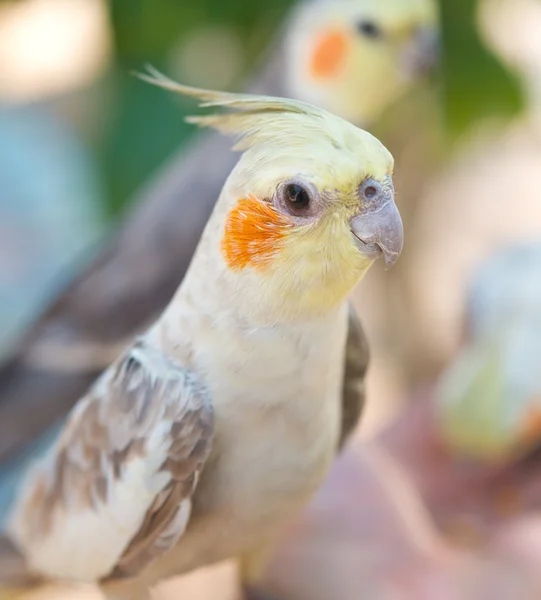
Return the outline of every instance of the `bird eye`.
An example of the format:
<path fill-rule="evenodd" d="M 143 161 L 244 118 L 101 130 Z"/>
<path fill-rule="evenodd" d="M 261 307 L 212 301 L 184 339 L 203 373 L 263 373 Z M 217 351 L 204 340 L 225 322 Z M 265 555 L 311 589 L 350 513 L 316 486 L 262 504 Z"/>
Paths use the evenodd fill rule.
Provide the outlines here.
<path fill-rule="evenodd" d="M 367 20 L 363 20 L 358 23 L 357 28 L 359 32 L 364 36 L 368 38 L 375 39 L 382 37 L 382 32 L 379 26 L 372 21 Z"/>
<path fill-rule="evenodd" d="M 383 188 L 379 182 L 372 178 L 368 178 L 361 184 L 360 188 L 360 192 L 361 196 L 364 200 L 369 201 L 376 199 L 383 193 Z"/>
<path fill-rule="evenodd" d="M 370 199 L 376 196 L 377 192 L 377 190 L 375 186 L 367 186 L 364 190 L 364 194 L 367 199 Z"/>
<path fill-rule="evenodd" d="M 288 208 L 295 213 L 300 213 L 305 211 L 309 208 L 311 199 L 309 192 L 302 186 L 295 183 L 285 185 L 283 193 L 285 202 Z"/>

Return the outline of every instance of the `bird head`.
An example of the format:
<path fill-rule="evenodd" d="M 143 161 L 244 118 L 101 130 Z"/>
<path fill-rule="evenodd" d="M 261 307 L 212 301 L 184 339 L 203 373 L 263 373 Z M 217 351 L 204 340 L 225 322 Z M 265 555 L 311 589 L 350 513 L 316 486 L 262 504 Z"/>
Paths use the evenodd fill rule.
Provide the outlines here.
<path fill-rule="evenodd" d="M 286 76 L 286 90 L 288 95 L 319 105 L 355 123 L 364 124 L 372 122 L 392 103 L 405 93 L 435 66 L 438 56 L 438 19 L 436 2 L 432 0 L 312 0 L 300 4 L 286 34 L 285 46 L 287 55 Z"/>
<path fill-rule="evenodd" d="M 490 463 L 507 462 L 530 450 L 541 443 L 541 245 L 537 242 L 508 246 L 498 251 L 483 264 L 474 278 L 468 294 L 465 324 L 465 341 L 461 351 L 442 377 L 438 397 L 438 411 L 442 434 L 449 447 L 457 453 L 472 459 Z"/>
<path fill-rule="evenodd" d="M 281 318 L 306 317 L 329 310 L 342 302 L 374 261 L 381 256 L 390 267 L 397 260 L 403 245 L 402 222 L 395 203 L 392 180 L 393 160 L 386 148 L 372 135 L 325 111 L 305 103 L 283 98 L 216 92 L 185 87 L 156 73 L 153 82 L 166 88 L 202 99 L 204 106 L 223 107 L 231 111 L 189 118 L 191 122 L 215 128 L 236 138 L 236 148 L 244 153 L 228 178 L 203 238 L 203 244 L 210 244 L 218 250 L 225 272 L 244 296 L 249 288 L 257 290 L 260 304 L 267 302 L 282 313 Z"/>

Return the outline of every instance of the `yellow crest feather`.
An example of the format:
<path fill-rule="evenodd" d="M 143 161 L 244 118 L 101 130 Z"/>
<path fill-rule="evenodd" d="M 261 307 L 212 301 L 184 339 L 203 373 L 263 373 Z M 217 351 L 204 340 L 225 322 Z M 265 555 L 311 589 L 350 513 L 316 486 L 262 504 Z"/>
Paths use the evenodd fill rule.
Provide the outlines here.
<path fill-rule="evenodd" d="M 201 107 L 221 107 L 235 111 L 207 115 L 186 117 L 186 121 L 200 126 L 211 127 L 237 138 L 236 150 L 244 150 L 257 144 L 275 142 L 281 134 L 287 133 L 289 143 L 312 143 L 323 138 L 337 146 L 343 145 L 343 135 L 355 127 L 346 121 L 310 104 L 291 99 L 251 94 L 241 94 L 196 88 L 175 82 L 152 67 L 147 66 L 147 73 L 137 73 L 138 77 L 149 83 L 174 92 L 199 99 Z"/>

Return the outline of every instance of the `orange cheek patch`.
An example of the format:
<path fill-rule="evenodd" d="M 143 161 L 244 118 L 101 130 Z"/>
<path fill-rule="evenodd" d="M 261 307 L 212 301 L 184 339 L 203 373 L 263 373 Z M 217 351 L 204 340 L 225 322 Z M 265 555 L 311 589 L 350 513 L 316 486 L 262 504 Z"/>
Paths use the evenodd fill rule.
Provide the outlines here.
<path fill-rule="evenodd" d="M 529 408 L 529 410 L 523 422 L 520 438 L 523 443 L 531 444 L 537 441 L 541 436 L 541 408 L 535 407 Z"/>
<path fill-rule="evenodd" d="M 341 31 L 333 31 L 324 34 L 318 39 L 311 57 L 310 66 L 310 70 L 313 76 L 319 78 L 331 77 L 336 75 L 344 61 L 347 54 L 349 43 L 347 35 Z"/>
<path fill-rule="evenodd" d="M 287 229 L 294 225 L 291 221 L 279 213 L 272 207 L 254 197 L 241 198 L 227 215 L 225 226 L 225 234 L 221 244 L 223 254 L 229 267 L 235 270 L 243 270 L 247 265 L 262 271 L 271 263 L 274 257 L 281 247 Z"/>

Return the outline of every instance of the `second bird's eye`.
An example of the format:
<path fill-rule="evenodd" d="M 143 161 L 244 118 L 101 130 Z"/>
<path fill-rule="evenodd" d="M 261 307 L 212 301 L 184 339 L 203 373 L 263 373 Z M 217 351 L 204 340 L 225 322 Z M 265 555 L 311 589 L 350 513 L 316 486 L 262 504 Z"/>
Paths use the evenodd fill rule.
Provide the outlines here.
<path fill-rule="evenodd" d="M 288 206 L 295 212 L 301 212 L 309 208 L 310 202 L 310 194 L 304 187 L 298 184 L 287 184 L 284 189 L 284 198 Z"/>
<path fill-rule="evenodd" d="M 375 39 L 381 37 L 382 33 L 380 27 L 375 23 L 371 21 L 367 20 L 363 20 L 358 23 L 357 27 L 359 32 L 366 37 Z"/>

